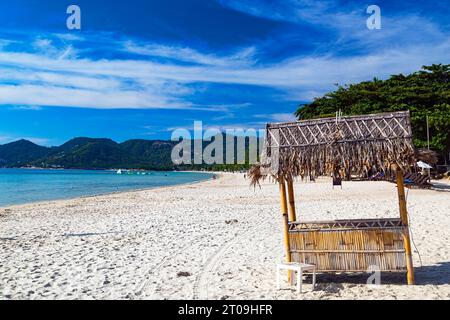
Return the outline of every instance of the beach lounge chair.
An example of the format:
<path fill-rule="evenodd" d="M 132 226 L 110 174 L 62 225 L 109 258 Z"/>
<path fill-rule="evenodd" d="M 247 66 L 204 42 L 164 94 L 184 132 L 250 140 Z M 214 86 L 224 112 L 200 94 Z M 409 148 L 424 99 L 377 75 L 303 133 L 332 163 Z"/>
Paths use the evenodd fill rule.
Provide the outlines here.
<path fill-rule="evenodd" d="M 419 188 L 428 189 L 432 187 L 432 184 L 429 183 L 429 179 L 428 176 L 425 176 L 419 173 L 406 173 L 404 176 L 404 182 L 406 187 L 411 188 Z M 392 181 L 390 182 L 394 182 L 396 181 Z"/>
<path fill-rule="evenodd" d="M 384 180 L 385 176 L 383 172 L 377 172 L 377 173 L 369 177 L 369 180 L 372 181 L 377 181 Z"/>

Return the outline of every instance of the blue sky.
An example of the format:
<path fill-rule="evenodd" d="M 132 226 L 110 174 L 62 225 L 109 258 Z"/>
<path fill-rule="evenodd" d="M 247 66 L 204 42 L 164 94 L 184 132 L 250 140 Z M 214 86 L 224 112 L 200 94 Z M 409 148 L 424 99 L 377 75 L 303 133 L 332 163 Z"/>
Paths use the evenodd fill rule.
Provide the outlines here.
<path fill-rule="evenodd" d="M 191 128 L 194 120 L 202 120 L 205 128 L 262 128 L 266 122 L 290 121 L 297 106 L 333 89 L 336 83 L 344 84 L 418 70 L 423 64 L 450 63 L 450 1 L 384 1 L 292 0 L 274 1 L 252 0 L 167 0 L 163 1 L 141 0 L 116 1 L 52 0 L 0 0 L 0 144 L 23 138 L 45 145 L 57 145 L 75 136 L 108 137 L 120 142 L 129 139 L 169 139 L 174 128 Z M 82 15 L 81 31 L 66 29 L 66 8 L 72 4 L 80 5 Z M 367 7 L 372 4 L 380 5 L 382 16 L 382 30 L 370 30 L 366 27 Z"/>

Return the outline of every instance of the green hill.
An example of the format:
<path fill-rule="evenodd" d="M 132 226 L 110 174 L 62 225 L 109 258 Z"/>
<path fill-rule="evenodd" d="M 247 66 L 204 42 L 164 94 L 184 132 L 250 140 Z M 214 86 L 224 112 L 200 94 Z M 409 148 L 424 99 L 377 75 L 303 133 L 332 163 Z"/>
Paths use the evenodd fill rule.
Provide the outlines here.
<path fill-rule="evenodd" d="M 75 138 L 65 143 L 59 147 L 54 148 L 45 158 L 35 160 L 32 164 L 40 166 L 59 166 L 67 168 L 110 168 L 117 164 L 125 163 L 126 159 L 126 155 L 117 143 L 109 139 Z"/>
<path fill-rule="evenodd" d="M 39 146 L 29 141 L 22 139 L 8 144 L 0 145 L 0 166 L 21 166 L 25 165 L 30 162 L 45 156 L 49 154 L 50 148 Z"/>
<path fill-rule="evenodd" d="M 27 140 L 21 140 L 0 146 L 0 167 L 14 167 L 33 166 L 40 167 L 63 168 L 104 169 L 115 168 L 160 170 L 187 169 L 228 170 L 236 170 L 248 168 L 248 164 L 224 165 L 217 164 L 209 165 L 204 164 L 194 165 L 173 165 L 171 158 L 172 149 L 178 142 L 159 140 L 129 140 L 119 144 L 111 139 L 78 137 L 70 140 L 60 146 L 50 148 L 39 146 Z M 245 151 L 248 155 L 248 138 L 245 142 Z M 203 150 L 207 145 L 211 142 L 203 142 Z M 236 137 L 235 139 L 235 159 L 236 155 Z M 224 151 L 226 150 L 224 137 Z M 193 154 L 193 148 L 190 153 Z"/>

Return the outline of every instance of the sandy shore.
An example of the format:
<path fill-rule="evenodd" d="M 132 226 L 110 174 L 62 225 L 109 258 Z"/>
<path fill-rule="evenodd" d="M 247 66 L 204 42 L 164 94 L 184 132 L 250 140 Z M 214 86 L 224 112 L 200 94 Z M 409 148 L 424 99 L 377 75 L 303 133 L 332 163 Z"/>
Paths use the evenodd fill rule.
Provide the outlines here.
<path fill-rule="evenodd" d="M 265 182 L 260 189 L 252 189 L 242 175 L 224 174 L 222 178 L 190 185 L 18 206 L 0 209 L 0 299 L 192 299 L 203 298 L 226 299 L 450 299 L 450 185 L 443 185 L 440 191 L 426 190 L 410 190 L 408 204 L 414 241 L 420 254 L 414 253 L 417 286 L 406 286 L 404 275 L 382 275 L 382 285 L 376 288 L 365 285 L 368 275 L 318 275 L 316 291 L 312 291 L 307 278 L 303 294 L 298 294 L 285 283 L 283 290 L 275 290 L 275 265 L 283 259 L 283 249 L 277 185 Z M 398 217 L 395 185 L 384 182 L 344 182 L 343 189 L 332 190 L 329 180 L 316 183 L 297 183 L 297 205 L 300 218 L 307 220 L 318 220 L 344 218 Z"/>

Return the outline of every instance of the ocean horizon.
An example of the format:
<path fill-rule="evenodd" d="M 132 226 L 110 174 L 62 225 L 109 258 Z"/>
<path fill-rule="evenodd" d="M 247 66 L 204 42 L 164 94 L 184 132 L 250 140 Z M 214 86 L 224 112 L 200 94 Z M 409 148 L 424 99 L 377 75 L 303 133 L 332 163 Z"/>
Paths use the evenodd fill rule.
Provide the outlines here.
<path fill-rule="evenodd" d="M 0 168 L 0 207 L 37 202 L 67 199 L 87 196 L 91 196 L 116 192 L 136 190 L 178 185 L 206 180 L 212 177 L 212 173 L 192 172 L 158 171 L 145 171 L 146 174 L 118 174 L 112 170 L 55 169 L 4 168 Z"/>

